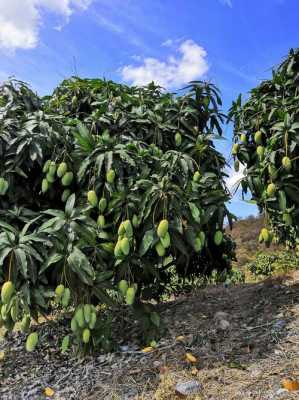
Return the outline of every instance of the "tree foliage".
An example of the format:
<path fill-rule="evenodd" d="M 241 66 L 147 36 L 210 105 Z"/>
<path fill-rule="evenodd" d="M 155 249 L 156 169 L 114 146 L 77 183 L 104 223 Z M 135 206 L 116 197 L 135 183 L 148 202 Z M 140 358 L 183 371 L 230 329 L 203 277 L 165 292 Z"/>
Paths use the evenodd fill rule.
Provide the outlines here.
<path fill-rule="evenodd" d="M 142 315 L 145 330 L 153 337 L 159 326 L 158 320 L 149 304 L 144 305 L 143 300 L 157 299 L 168 290 L 174 268 L 178 276 L 185 278 L 229 269 L 233 250 L 233 243 L 223 232 L 224 219 L 233 220 L 224 203 L 230 198 L 224 182 L 225 159 L 214 147 L 213 141 L 222 135 L 221 125 L 224 120 L 219 93 L 215 85 L 192 81 L 181 96 L 166 93 L 152 83 L 144 88 L 130 87 L 109 81 L 74 77 L 61 83 L 50 96 L 39 98 L 23 82 L 9 81 L 0 87 L 0 178 L 0 193 L 0 282 L 12 281 L 15 289 L 10 302 L 2 305 L 2 322 L 10 329 L 16 320 L 49 312 L 53 306 L 53 300 L 62 308 L 76 307 L 72 324 L 74 340 L 84 348 L 93 345 L 109 346 L 100 339 L 104 328 L 99 317 L 91 323 L 98 303 L 113 307 L 120 303 L 131 305 L 138 315 Z M 163 236 L 159 234 L 158 226 L 163 219 L 167 221 Z"/>
<path fill-rule="evenodd" d="M 245 165 L 245 176 L 241 183 L 244 194 L 250 189 L 253 199 L 265 214 L 268 225 L 261 233 L 260 240 L 269 243 L 272 238 L 271 231 L 276 238 L 285 242 L 289 245 L 294 245 L 298 236 L 299 222 L 299 179 L 298 175 L 299 163 L 299 94 L 298 90 L 299 78 L 299 50 L 291 50 L 287 58 L 272 73 L 272 78 L 263 82 L 257 87 L 251 90 L 249 99 L 242 104 L 240 95 L 231 108 L 230 116 L 234 121 L 234 143 L 232 152 L 235 159 L 235 167 L 239 169 L 239 162 Z M 268 227 L 270 232 L 265 232 Z"/>

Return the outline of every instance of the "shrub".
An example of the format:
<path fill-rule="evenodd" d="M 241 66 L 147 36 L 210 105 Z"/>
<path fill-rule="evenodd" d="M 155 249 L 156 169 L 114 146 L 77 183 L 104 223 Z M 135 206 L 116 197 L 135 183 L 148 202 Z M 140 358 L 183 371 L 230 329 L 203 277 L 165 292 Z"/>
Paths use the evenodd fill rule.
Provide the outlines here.
<path fill-rule="evenodd" d="M 64 310 L 75 310 L 72 326 L 72 339 L 85 351 L 103 343 L 97 339 L 103 330 L 104 323 L 92 307 L 96 319 L 92 326 L 83 311 L 100 303 L 112 308 L 125 303 L 143 320 L 143 327 L 148 334 L 155 336 L 160 327 L 152 307 L 142 300 L 158 299 L 162 296 L 173 276 L 173 267 L 179 278 L 190 278 L 209 273 L 214 269 L 229 271 L 234 248 L 231 239 L 222 232 L 225 218 L 232 222 L 232 217 L 224 204 L 230 197 L 224 183 L 225 158 L 214 148 L 213 141 L 222 135 L 220 124 L 224 117 L 218 109 L 221 103 L 218 91 L 213 85 L 194 81 L 182 97 L 162 92 L 160 88 L 152 84 L 142 88 L 130 87 L 109 81 L 73 78 L 63 82 L 51 96 L 40 99 L 22 82 L 11 81 L 0 87 L 0 174 L 4 181 L 0 198 L 0 245 L 1 283 L 11 279 L 16 289 L 12 301 L 18 304 L 17 321 L 29 315 L 35 318 L 41 313 L 49 313 L 55 303 Z M 5 326 L 11 329 L 15 322 L 8 318 L 13 302 L 2 306 Z M 63 349 L 69 342 L 69 338 L 64 341 Z"/>
<path fill-rule="evenodd" d="M 269 244 L 274 236 L 278 240 L 284 242 L 289 246 L 295 246 L 299 227 L 299 215 L 298 211 L 299 197 L 298 187 L 299 183 L 298 171 L 299 167 L 298 159 L 299 155 L 298 147 L 299 129 L 298 83 L 299 63 L 299 49 L 291 50 L 288 57 L 272 74 L 272 79 L 264 81 L 251 91 L 249 99 L 242 104 L 240 95 L 231 108 L 230 116 L 234 121 L 234 149 L 233 153 L 234 159 L 245 165 L 245 176 L 241 183 L 244 195 L 249 189 L 252 194 L 252 198 L 265 215 L 267 227 L 271 233 L 260 235 L 260 240 Z"/>

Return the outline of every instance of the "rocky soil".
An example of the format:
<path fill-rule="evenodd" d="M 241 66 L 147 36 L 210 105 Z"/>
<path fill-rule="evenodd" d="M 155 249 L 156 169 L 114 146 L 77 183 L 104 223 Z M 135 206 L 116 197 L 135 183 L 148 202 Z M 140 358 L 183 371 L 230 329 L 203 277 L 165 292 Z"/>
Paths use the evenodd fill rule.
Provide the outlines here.
<path fill-rule="evenodd" d="M 100 399 L 171 400 L 179 398 L 175 391 L 176 384 L 191 380 L 199 383 L 197 392 L 187 399 L 240 400 L 252 399 L 267 400 L 299 399 L 299 391 L 289 392 L 280 385 L 283 378 L 299 379 L 299 271 L 283 279 L 273 280 L 269 279 L 263 282 L 247 284 L 226 288 L 222 286 L 212 286 L 191 295 L 158 306 L 160 312 L 168 329 L 157 348 L 148 353 L 143 353 L 136 343 L 122 343 L 114 353 L 100 354 L 82 359 L 60 354 L 57 344 L 58 333 L 66 328 L 61 324 L 44 323 L 39 326 L 41 341 L 38 350 L 31 354 L 24 351 L 25 336 L 16 332 L 0 342 L 0 351 L 2 355 L 0 363 L 0 400 L 43 399 L 47 398 L 43 390 L 48 387 L 53 390 L 51 398 L 57 400 L 96 400 Z M 193 363 L 186 361 L 186 352 L 190 352 L 196 359 Z"/>

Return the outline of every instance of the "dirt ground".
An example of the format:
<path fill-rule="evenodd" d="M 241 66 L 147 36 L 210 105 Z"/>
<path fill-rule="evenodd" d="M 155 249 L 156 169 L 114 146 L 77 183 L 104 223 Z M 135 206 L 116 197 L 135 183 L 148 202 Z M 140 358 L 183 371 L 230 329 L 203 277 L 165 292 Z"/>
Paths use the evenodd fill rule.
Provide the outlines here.
<path fill-rule="evenodd" d="M 299 399 L 299 391 L 290 392 L 282 388 L 281 382 L 283 378 L 299 379 L 299 270 L 285 278 L 269 279 L 263 282 L 239 285 L 226 288 L 222 286 L 211 286 L 189 296 L 180 298 L 172 302 L 162 304 L 158 307 L 168 331 L 156 349 L 148 353 L 143 353 L 135 347 L 125 346 L 118 352 L 105 355 L 100 355 L 80 361 L 70 360 L 67 356 L 62 357 L 51 349 L 50 335 L 55 339 L 55 333 L 49 333 L 47 339 L 48 346 L 35 354 L 24 353 L 24 337 L 16 334 L 9 338 L 10 349 L 5 357 L 0 363 L 1 378 L 0 383 L 0 398 L 4 400 L 33 399 L 44 399 L 43 390 L 48 386 L 54 390 L 53 399 L 105 400 L 173 400 L 181 398 L 175 392 L 176 383 L 195 380 L 200 384 L 200 390 L 195 394 L 184 398 L 190 399 L 233 400 L 242 400 Z M 186 362 L 186 352 L 190 352 L 196 359 L 194 363 Z M 1 341 L 0 350 L 8 349 L 8 345 Z"/>

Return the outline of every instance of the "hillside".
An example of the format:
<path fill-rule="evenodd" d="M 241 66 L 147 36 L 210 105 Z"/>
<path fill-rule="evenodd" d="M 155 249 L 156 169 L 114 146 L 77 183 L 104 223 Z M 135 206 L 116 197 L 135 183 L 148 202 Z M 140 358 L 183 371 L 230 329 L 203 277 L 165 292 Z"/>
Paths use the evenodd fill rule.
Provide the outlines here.
<path fill-rule="evenodd" d="M 258 237 L 261 230 L 264 226 L 264 216 L 250 216 L 246 218 L 239 220 L 234 223 L 233 230 L 227 229 L 226 232 L 232 237 L 236 244 L 237 266 L 243 266 L 247 263 L 253 260 L 257 252 L 261 251 L 264 252 L 269 253 L 280 250 L 282 248 L 280 246 L 273 244 L 267 249 L 264 244 L 260 244 L 258 241 Z"/>

